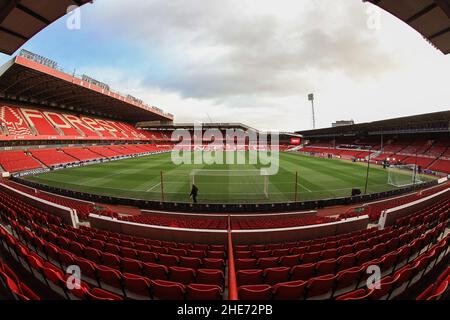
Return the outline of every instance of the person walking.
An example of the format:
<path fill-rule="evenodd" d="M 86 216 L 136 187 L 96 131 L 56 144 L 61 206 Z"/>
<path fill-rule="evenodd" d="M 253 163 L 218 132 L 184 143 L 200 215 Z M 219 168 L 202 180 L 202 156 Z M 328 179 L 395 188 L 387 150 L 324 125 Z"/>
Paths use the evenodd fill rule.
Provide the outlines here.
<path fill-rule="evenodd" d="M 193 203 L 197 203 L 197 197 L 199 189 L 193 184 L 192 187 L 190 195 L 191 198 L 192 196 L 193 202 Z"/>

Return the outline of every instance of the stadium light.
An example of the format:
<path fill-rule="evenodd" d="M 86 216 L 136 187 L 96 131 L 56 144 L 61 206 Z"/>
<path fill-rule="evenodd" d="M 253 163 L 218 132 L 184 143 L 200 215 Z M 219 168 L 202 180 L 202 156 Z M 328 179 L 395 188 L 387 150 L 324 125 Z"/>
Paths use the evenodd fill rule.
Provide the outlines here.
<path fill-rule="evenodd" d="M 314 94 L 312 93 L 308 95 L 308 101 L 311 101 L 312 107 L 312 113 L 313 125 L 313 129 L 316 129 L 315 111 L 314 104 Z"/>

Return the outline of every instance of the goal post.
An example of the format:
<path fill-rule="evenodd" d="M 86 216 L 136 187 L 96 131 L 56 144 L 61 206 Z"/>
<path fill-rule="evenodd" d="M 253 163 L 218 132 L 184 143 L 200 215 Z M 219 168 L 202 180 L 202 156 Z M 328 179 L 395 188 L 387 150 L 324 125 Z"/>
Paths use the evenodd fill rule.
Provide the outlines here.
<path fill-rule="evenodd" d="M 421 183 L 423 182 L 421 179 L 420 173 L 418 171 L 418 167 L 413 164 L 411 165 L 392 165 L 388 167 L 388 184 L 399 188 Z"/>
<path fill-rule="evenodd" d="M 270 180 L 270 175 L 266 170 L 262 169 L 247 170 L 231 169 L 218 170 L 210 169 L 193 169 L 190 173 L 190 178 L 191 184 L 195 184 L 199 189 L 203 189 L 202 193 L 207 194 L 210 189 L 216 192 L 230 192 L 239 193 L 246 197 L 261 195 L 268 199 L 270 194 L 269 188 Z"/>

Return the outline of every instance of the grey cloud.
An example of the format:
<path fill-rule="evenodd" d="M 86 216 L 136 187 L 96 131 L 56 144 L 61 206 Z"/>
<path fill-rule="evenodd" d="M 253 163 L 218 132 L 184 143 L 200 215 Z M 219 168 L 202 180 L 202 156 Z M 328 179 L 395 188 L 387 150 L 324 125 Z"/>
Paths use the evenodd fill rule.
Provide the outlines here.
<path fill-rule="evenodd" d="M 250 1 L 218 0 L 152 0 L 148 1 L 128 0 L 128 11 L 123 8 L 123 1 L 110 1 L 102 18 L 108 21 L 120 21 L 120 25 L 111 25 L 116 35 L 124 36 L 140 46 L 157 46 L 166 56 L 168 65 L 172 65 L 165 78 L 154 79 L 150 73 L 144 80 L 144 84 L 178 92 L 185 97 L 227 99 L 236 96 L 260 96 L 277 97 L 304 94 L 320 85 L 321 79 L 326 79 L 331 72 L 342 73 L 353 80 L 362 81 L 376 77 L 396 67 L 397 62 L 394 57 L 379 46 L 376 38 L 365 27 L 366 15 L 361 1 L 339 0 L 339 7 L 327 0 L 317 0 L 290 2 L 279 0 L 280 6 L 295 3 L 299 6 L 303 4 L 305 8 L 295 20 L 284 20 L 282 16 L 266 14 L 253 14 L 244 7 Z M 196 57 L 198 51 L 211 52 L 207 59 Z M 310 79 L 311 72 L 317 76 L 315 81 Z"/>

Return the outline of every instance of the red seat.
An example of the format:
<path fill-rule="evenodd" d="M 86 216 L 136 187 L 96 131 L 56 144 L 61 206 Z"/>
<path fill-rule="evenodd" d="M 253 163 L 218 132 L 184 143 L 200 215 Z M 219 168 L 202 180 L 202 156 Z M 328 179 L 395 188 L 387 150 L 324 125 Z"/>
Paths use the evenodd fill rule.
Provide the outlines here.
<path fill-rule="evenodd" d="M 440 284 L 439 285 L 430 296 L 427 297 L 426 300 L 440 300 L 444 297 L 450 286 L 450 278 Z"/>
<path fill-rule="evenodd" d="M 75 286 L 70 290 L 68 290 L 68 295 L 70 300 L 86 300 L 89 298 L 87 294 L 90 290 L 89 286 L 85 283 L 86 282 L 81 281 L 79 286 Z M 71 279 L 69 279 L 70 275 L 66 275 L 66 284 L 68 282 L 67 281 L 71 281 Z"/>
<path fill-rule="evenodd" d="M 75 264 L 74 256 L 72 253 L 65 251 L 59 251 L 59 260 L 63 267 L 67 267 Z"/>
<path fill-rule="evenodd" d="M 89 246 L 94 249 L 102 251 L 104 249 L 105 243 L 106 242 L 96 239 L 92 239 L 90 242 Z"/>
<path fill-rule="evenodd" d="M 308 251 L 309 252 L 317 252 L 322 250 L 324 246 L 324 244 L 322 243 L 315 243 L 317 244 L 313 244 L 309 246 Z"/>
<path fill-rule="evenodd" d="M 179 259 L 177 256 L 165 254 L 159 254 L 158 257 L 158 262 L 161 264 L 168 266 L 174 266 L 178 265 L 179 261 Z"/>
<path fill-rule="evenodd" d="M 226 249 L 225 245 L 210 245 L 209 248 L 210 250 L 215 251 L 225 251 Z"/>
<path fill-rule="evenodd" d="M 80 256 L 84 256 L 84 252 L 85 248 L 82 244 L 76 242 L 72 242 L 70 245 L 70 252 L 74 254 L 75 255 Z"/>
<path fill-rule="evenodd" d="M 143 251 L 137 251 L 137 254 L 140 261 L 145 262 L 156 262 L 158 258 L 158 256 L 157 254 L 153 252 Z"/>
<path fill-rule="evenodd" d="M 397 260 L 397 253 L 395 252 L 390 252 L 382 257 L 381 259 L 381 263 L 380 267 L 382 272 L 382 274 L 388 274 L 391 272 L 395 265 Z"/>
<path fill-rule="evenodd" d="M 272 287 L 269 285 L 264 284 L 260 285 L 250 285 L 242 286 L 238 288 L 238 295 L 240 300 L 251 300 L 255 301 L 260 300 L 267 300 L 271 299 L 272 293 Z"/>
<path fill-rule="evenodd" d="M 79 266 L 81 270 L 82 279 L 92 284 L 93 283 L 99 286 L 96 273 L 96 265 L 92 262 L 86 259 L 78 257 L 74 257 L 75 264 Z"/>
<path fill-rule="evenodd" d="M 236 251 L 234 254 L 234 258 L 237 259 L 249 259 L 253 258 L 252 253 L 252 251 Z"/>
<path fill-rule="evenodd" d="M 150 291 L 151 284 L 150 280 L 146 278 L 132 274 L 126 273 L 122 275 L 125 289 L 126 296 L 129 298 L 141 300 L 144 299 L 151 299 L 151 289 Z"/>
<path fill-rule="evenodd" d="M 302 255 L 301 260 L 303 264 L 307 263 L 311 263 L 316 262 L 320 259 L 320 252 L 310 252 Z"/>
<path fill-rule="evenodd" d="M 309 280 L 307 288 L 307 299 L 312 299 L 317 300 L 328 299 L 332 297 L 334 285 L 336 280 L 336 276 L 332 275 L 327 275 L 325 276 L 317 277 Z"/>
<path fill-rule="evenodd" d="M 206 257 L 211 258 L 225 259 L 225 252 L 223 251 L 214 251 L 210 250 L 206 252 Z"/>
<path fill-rule="evenodd" d="M 380 283 L 380 287 L 381 288 L 372 290 L 369 297 L 370 300 L 387 300 L 396 282 L 396 278 L 389 276 L 386 277 L 382 278 Z"/>
<path fill-rule="evenodd" d="M 195 250 L 205 251 L 209 249 L 209 245 L 207 244 L 194 244 L 193 247 Z"/>
<path fill-rule="evenodd" d="M 225 263 L 223 259 L 208 258 L 204 258 L 202 268 L 211 269 L 222 269 L 225 267 Z"/>
<path fill-rule="evenodd" d="M 182 284 L 174 282 L 161 280 L 152 280 L 151 285 L 152 292 L 152 296 L 160 300 L 184 300 L 185 292 L 185 288 Z"/>
<path fill-rule="evenodd" d="M 186 256 L 187 254 L 187 250 L 176 248 L 168 248 L 168 254 L 179 256 Z"/>
<path fill-rule="evenodd" d="M 354 252 L 353 247 L 351 244 L 349 244 L 341 246 L 338 250 L 340 256 L 351 254 Z"/>
<path fill-rule="evenodd" d="M 308 264 L 299 265 L 295 266 L 291 269 L 291 280 L 295 281 L 296 280 L 307 280 L 313 277 L 314 277 L 316 264 L 312 263 L 308 263 Z"/>
<path fill-rule="evenodd" d="M 395 273 L 394 278 L 396 278 L 394 289 L 391 293 L 390 297 L 388 298 L 392 299 L 403 293 L 405 291 L 409 284 L 409 282 L 415 272 L 417 263 L 416 263 L 412 265 L 407 265 L 401 269 L 400 269 Z"/>
<path fill-rule="evenodd" d="M 121 251 L 119 247 L 119 246 L 110 243 L 106 243 L 104 247 L 104 251 L 111 254 L 115 255 L 119 255 Z"/>
<path fill-rule="evenodd" d="M 181 283 L 186 285 L 195 282 L 195 277 L 196 275 L 194 270 L 190 268 L 178 267 L 173 266 L 169 268 L 169 272 L 170 278 L 169 276 L 170 281 Z"/>
<path fill-rule="evenodd" d="M 353 291 L 340 296 L 335 299 L 337 300 L 363 300 L 367 299 L 370 294 L 372 293 L 371 290 L 359 289 L 360 290 Z"/>
<path fill-rule="evenodd" d="M 329 274 L 333 274 L 335 273 L 336 265 L 337 263 L 335 259 L 328 259 L 330 260 L 325 260 L 321 261 L 316 264 L 316 276 L 320 276 Z"/>
<path fill-rule="evenodd" d="M 280 265 L 284 267 L 293 267 L 299 264 L 299 255 L 297 254 L 298 255 L 293 255 L 285 256 L 281 257 L 279 261 Z"/>
<path fill-rule="evenodd" d="M 84 256 L 89 260 L 95 263 L 100 264 L 102 263 L 101 258 L 101 253 L 99 250 L 89 247 L 87 247 L 84 252 Z"/>
<path fill-rule="evenodd" d="M 97 265 L 96 268 L 97 275 L 100 283 L 100 286 L 104 289 L 108 290 L 109 291 L 117 291 L 117 289 L 123 292 L 122 284 L 121 280 L 122 276 L 120 272 L 114 269 L 105 266 Z"/>
<path fill-rule="evenodd" d="M 236 262 L 236 269 L 239 270 L 243 270 L 254 269 L 257 267 L 256 262 L 257 260 L 253 258 L 251 259 L 237 259 Z"/>
<path fill-rule="evenodd" d="M 252 269 L 250 270 L 242 270 L 238 271 L 236 275 L 237 279 L 237 282 L 239 286 L 246 285 L 250 285 L 259 284 L 263 283 L 263 270 L 257 269 Z"/>
<path fill-rule="evenodd" d="M 112 268 L 118 270 L 120 269 L 121 262 L 119 256 L 118 256 L 114 254 L 106 253 L 102 253 L 102 258 L 101 256 L 102 262 L 103 266 L 104 265 Z"/>
<path fill-rule="evenodd" d="M 371 260 L 372 256 L 372 250 L 370 249 L 362 249 L 364 250 L 360 250 L 356 255 L 356 257 L 357 263 L 361 265 L 362 264 Z"/>
<path fill-rule="evenodd" d="M 359 283 L 361 277 L 361 273 L 365 271 L 362 268 L 358 267 L 354 267 L 349 269 L 341 271 L 337 274 L 336 286 L 335 291 L 336 289 L 335 295 L 339 295 L 356 289 Z"/>
<path fill-rule="evenodd" d="M 193 257 L 183 257 L 183 256 L 179 258 L 179 263 L 181 267 L 191 268 L 194 269 L 198 269 L 201 265 L 202 262 L 201 259 Z"/>
<path fill-rule="evenodd" d="M 186 294 L 187 300 L 222 300 L 222 291 L 221 287 L 215 285 L 201 284 L 191 284 L 186 287 Z"/>
<path fill-rule="evenodd" d="M 290 249 L 288 248 L 283 248 L 285 249 L 279 248 L 281 249 L 274 249 L 272 252 L 272 256 L 277 257 L 288 256 L 290 251 Z"/>
<path fill-rule="evenodd" d="M 89 293 L 89 291 L 86 293 L 89 299 L 92 300 L 122 300 L 124 299 L 120 296 L 107 291 L 103 290 L 99 288 L 93 288 Z"/>
<path fill-rule="evenodd" d="M 258 268 L 263 269 L 278 267 L 279 258 L 277 257 L 269 257 L 265 258 L 260 258 L 257 263 Z"/>
<path fill-rule="evenodd" d="M 135 249 L 123 247 L 122 249 L 121 247 L 121 256 L 125 258 L 133 259 L 137 259 L 138 258 L 138 254 L 136 250 Z M 156 261 L 156 258 L 155 259 Z"/>
<path fill-rule="evenodd" d="M 217 285 L 221 287 L 223 287 L 224 281 L 224 274 L 221 270 L 207 269 L 198 269 L 197 271 L 196 282 L 200 284 L 206 284 Z"/>
<path fill-rule="evenodd" d="M 47 283 L 50 288 L 54 291 L 58 293 L 63 296 L 67 296 L 65 288 L 66 288 L 66 282 L 64 278 L 64 275 L 61 270 L 55 267 L 55 266 L 48 262 L 47 262 L 42 266 L 42 271 L 45 277 Z"/>
<path fill-rule="evenodd" d="M 270 257 L 271 253 L 271 250 L 257 250 L 253 252 L 253 257 L 257 259 Z"/>
<path fill-rule="evenodd" d="M 329 249 L 322 251 L 321 255 L 321 259 L 324 260 L 330 259 L 334 259 L 338 257 L 338 250 L 334 248 L 330 248 L 332 249 Z"/>
<path fill-rule="evenodd" d="M 149 262 L 147 263 L 143 263 L 142 266 L 142 274 L 150 279 L 155 280 L 168 280 L 168 274 L 169 270 L 166 266 Z"/>
<path fill-rule="evenodd" d="M 159 254 L 167 254 L 168 250 L 168 248 L 154 245 L 151 245 L 151 251 Z"/>
<path fill-rule="evenodd" d="M 301 255 L 305 253 L 306 253 L 308 248 L 306 247 L 295 247 L 290 250 L 291 255 Z"/>
<path fill-rule="evenodd" d="M 269 268 L 265 269 L 263 275 L 264 279 L 264 283 L 273 285 L 277 283 L 285 282 L 289 281 L 289 278 L 290 268 L 286 267 L 277 267 L 275 268 Z"/>
<path fill-rule="evenodd" d="M 337 270 L 338 272 L 344 270 L 354 267 L 356 262 L 356 255 L 354 254 L 346 254 L 348 255 L 340 256 L 337 260 Z"/>
<path fill-rule="evenodd" d="M 360 241 L 355 243 L 354 242 L 353 247 L 355 252 L 361 251 L 367 249 L 367 245 L 368 246 L 366 241 Z"/>
<path fill-rule="evenodd" d="M 142 264 L 140 261 L 132 259 L 127 258 L 123 258 L 121 259 L 121 263 L 122 271 L 125 273 L 129 273 L 137 275 L 141 275 L 142 273 Z"/>
<path fill-rule="evenodd" d="M 203 258 L 205 257 L 205 252 L 202 250 L 191 250 L 193 249 L 189 250 L 188 251 L 187 255 L 190 257 Z"/>
<path fill-rule="evenodd" d="M 298 281 L 293 281 L 289 282 L 279 283 L 273 286 L 273 298 L 276 300 L 299 300 L 304 298 L 305 290 L 306 290 L 307 282 L 300 280 L 296 280 Z"/>

